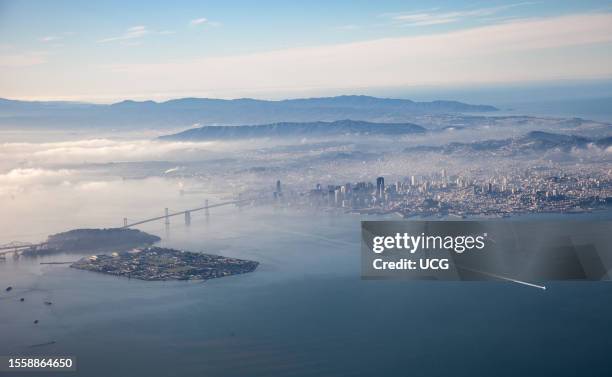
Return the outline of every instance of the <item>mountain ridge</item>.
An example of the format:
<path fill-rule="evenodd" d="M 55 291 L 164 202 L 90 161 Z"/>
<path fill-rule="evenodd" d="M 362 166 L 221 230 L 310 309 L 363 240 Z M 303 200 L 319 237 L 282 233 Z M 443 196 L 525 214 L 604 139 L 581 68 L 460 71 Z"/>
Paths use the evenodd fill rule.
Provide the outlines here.
<path fill-rule="evenodd" d="M 487 105 L 474 105 L 456 101 L 439 100 L 428 102 L 416 102 L 408 99 L 382 98 L 360 95 L 344 95 L 332 97 L 320 97 L 274 100 L 266 100 L 247 98 L 229 99 L 200 98 L 192 97 L 173 99 L 161 102 L 126 100 L 110 104 L 97 104 L 63 101 L 25 101 L 0 99 L 0 125 L 51 126 L 55 125 L 72 126 L 154 127 L 185 126 L 196 124 L 214 124 L 229 125 L 252 124 L 267 124 L 279 122 L 298 122 L 331 121 L 346 119 L 356 119 L 374 122 L 402 122 L 411 116 L 425 114 L 470 113 L 495 112 L 497 108 Z"/>
<path fill-rule="evenodd" d="M 558 149 L 567 152 L 574 148 L 586 148 L 590 145 L 596 146 L 604 149 L 612 146 L 612 136 L 596 138 L 590 138 L 576 135 L 555 133 L 535 130 L 519 137 L 502 139 L 493 139 L 471 142 L 467 143 L 463 142 L 453 142 L 445 145 L 437 146 L 419 146 L 406 148 L 404 152 L 439 152 L 449 154 L 459 152 L 506 152 L 511 154 L 525 152 L 539 152 L 554 149 Z"/>
<path fill-rule="evenodd" d="M 412 123 L 378 123 L 345 119 L 331 122 L 283 122 L 260 125 L 222 126 L 208 126 L 193 128 L 174 134 L 160 136 L 158 140 L 199 141 L 206 140 L 241 139 L 275 137 L 313 137 L 349 135 L 397 135 L 418 134 L 426 132 L 425 128 Z"/>

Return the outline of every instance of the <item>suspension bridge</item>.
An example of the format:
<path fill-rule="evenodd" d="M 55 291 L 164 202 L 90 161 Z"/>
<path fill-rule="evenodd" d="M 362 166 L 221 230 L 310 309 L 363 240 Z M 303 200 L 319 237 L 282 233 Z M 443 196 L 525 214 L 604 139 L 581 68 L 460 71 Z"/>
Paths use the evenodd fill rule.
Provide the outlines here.
<path fill-rule="evenodd" d="M 207 199 L 203 206 L 175 212 L 170 212 L 168 208 L 164 208 L 164 215 L 144 219 L 129 223 L 127 218 L 123 217 L 123 226 L 119 227 L 120 229 L 124 229 L 133 227 L 147 223 L 163 220 L 166 225 L 170 225 L 170 217 L 184 216 L 186 226 L 191 224 L 191 215 L 193 212 L 204 211 L 206 217 L 210 216 L 209 209 L 232 205 L 240 205 L 254 202 L 254 199 L 239 199 L 237 200 L 229 201 L 213 204 L 209 204 Z M 37 243 L 20 242 L 16 241 L 8 244 L 0 245 L 0 257 L 11 253 L 18 254 L 25 250 L 35 248 L 35 249 L 44 248 L 47 246 L 47 242 Z"/>
<path fill-rule="evenodd" d="M 171 213 L 168 208 L 165 208 L 165 212 L 164 215 L 141 220 L 131 223 L 129 223 L 127 218 L 124 218 L 124 224 L 121 228 L 130 228 L 139 225 L 151 222 L 162 220 L 167 224 L 171 223 L 170 222 L 170 217 L 181 216 L 181 215 L 185 217 L 185 224 L 188 225 L 191 223 L 191 213 L 199 211 L 205 211 L 205 216 L 209 216 L 209 209 L 219 207 L 231 205 L 238 205 L 248 203 L 254 201 L 251 199 L 240 199 L 238 200 L 230 201 L 213 204 L 209 205 L 207 199 L 204 206 Z"/>

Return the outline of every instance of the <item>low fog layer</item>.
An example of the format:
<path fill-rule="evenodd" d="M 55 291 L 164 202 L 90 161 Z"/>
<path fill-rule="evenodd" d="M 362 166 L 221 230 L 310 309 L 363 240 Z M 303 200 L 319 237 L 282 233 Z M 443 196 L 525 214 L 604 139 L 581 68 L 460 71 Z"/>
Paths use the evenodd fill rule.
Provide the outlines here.
<path fill-rule="evenodd" d="M 612 154 L 609 144 L 592 142 L 556 146 L 533 144 L 524 137 L 534 130 L 595 140 L 612 136 L 612 125 L 576 119 L 439 115 L 422 115 L 411 120 L 427 130 L 423 133 L 400 135 L 336 135 L 325 137 L 295 137 L 197 141 L 163 141 L 151 135 L 145 139 L 122 133 L 113 137 L 82 133 L 59 140 L 56 133 L 47 140 L 26 141 L 28 137 L 0 144 L 0 197 L 12 218 L 2 220 L 5 241 L 24 238 L 18 235 L 39 234 L 76 226 L 117 226 L 123 217 L 157 215 L 166 207 L 179 209 L 201 204 L 205 199 L 218 200 L 231 199 L 244 192 L 272 190 L 278 178 L 288 190 L 305 191 L 319 183 L 323 185 L 362 181 L 374 181 L 377 176 L 383 176 L 391 181 L 403 180 L 412 175 L 426 175 L 445 169 L 448 173 L 476 177 L 488 174 L 493 175 L 539 165 L 554 165 L 569 171 L 587 168 L 609 173 Z M 522 141 L 520 151 L 497 148 L 495 142 L 483 150 L 480 145 L 509 139 L 511 147 Z"/>

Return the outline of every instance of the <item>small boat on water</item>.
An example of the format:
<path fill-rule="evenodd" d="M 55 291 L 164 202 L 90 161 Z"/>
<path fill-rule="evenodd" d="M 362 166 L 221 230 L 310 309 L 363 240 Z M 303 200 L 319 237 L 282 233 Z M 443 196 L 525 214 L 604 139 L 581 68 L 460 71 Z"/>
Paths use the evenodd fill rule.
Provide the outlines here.
<path fill-rule="evenodd" d="M 42 347 L 55 344 L 58 343 L 55 341 L 51 341 L 49 342 L 37 344 L 29 345 L 28 348 L 31 348 Z"/>
<path fill-rule="evenodd" d="M 5 291 L 8 292 L 12 290 L 13 289 L 12 286 L 10 286 L 6 288 Z"/>

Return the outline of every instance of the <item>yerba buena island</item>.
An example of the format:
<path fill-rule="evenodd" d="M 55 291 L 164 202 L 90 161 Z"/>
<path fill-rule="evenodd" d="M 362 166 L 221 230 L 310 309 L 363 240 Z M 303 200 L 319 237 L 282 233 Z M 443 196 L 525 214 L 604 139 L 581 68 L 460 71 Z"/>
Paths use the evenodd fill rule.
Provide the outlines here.
<path fill-rule="evenodd" d="M 258 262 L 214 255 L 152 246 L 156 242 L 161 241 L 159 237 L 138 230 L 125 228 L 108 228 L 104 229 L 76 229 L 48 236 L 46 242 L 29 246 L 23 250 L 22 255 L 33 257 L 59 253 L 91 254 L 71 264 L 73 268 L 150 281 L 185 280 L 207 280 L 215 278 L 251 272 L 257 268 Z"/>
<path fill-rule="evenodd" d="M 246 273 L 254 271 L 258 265 L 258 262 L 200 253 L 157 247 L 148 247 L 125 252 L 115 252 L 110 255 L 96 255 L 84 258 L 72 264 L 71 267 L 79 269 L 143 280 L 154 281 L 183 280 L 204 280 Z"/>

